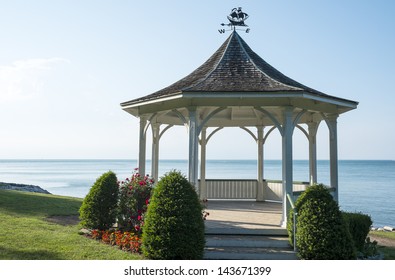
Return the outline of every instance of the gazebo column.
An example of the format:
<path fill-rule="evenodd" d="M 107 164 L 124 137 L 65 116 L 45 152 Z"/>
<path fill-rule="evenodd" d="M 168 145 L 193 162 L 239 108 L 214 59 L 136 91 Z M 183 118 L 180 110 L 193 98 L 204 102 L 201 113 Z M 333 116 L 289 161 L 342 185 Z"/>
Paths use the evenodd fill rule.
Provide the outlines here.
<path fill-rule="evenodd" d="M 141 175 L 145 175 L 146 155 L 146 129 L 147 119 L 143 116 L 141 116 L 140 119 L 139 139 L 139 157 L 138 164 L 139 172 Z"/>
<path fill-rule="evenodd" d="M 287 219 L 291 206 L 289 201 L 287 198 L 287 193 L 293 198 L 293 160 L 292 141 L 294 125 L 293 124 L 293 107 L 287 107 L 284 111 L 283 133 L 282 136 L 282 172 L 283 194 L 283 205 L 282 222 L 281 226 L 286 227 L 287 223 Z"/>
<path fill-rule="evenodd" d="M 157 182 L 159 173 L 158 171 L 159 167 L 159 151 L 160 131 L 160 124 L 156 123 L 151 123 L 152 129 L 152 151 L 151 170 L 151 175 L 155 182 Z"/>
<path fill-rule="evenodd" d="M 308 123 L 309 146 L 309 172 L 310 174 L 309 179 L 310 185 L 313 185 L 317 183 L 317 155 L 316 136 L 317 132 L 319 123 L 313 122 L 309 122 L 311 123 Z"/>
<path fill-rule="evenodd" d="M 189 119 L 188 123 L 189 131 L 189 147 L 188 168 L 188 178 L 189 182 L 193 185 L 198 193 L 198 137 L 198 123 L 196 108 L 189 108 Z"/>
<path fill-rule="evenodd" d="M 257 173 L 257 196 L 256 200 L 259 201 L 264 201 L 264 184 L 263 180 L 264 166 L 264 152 L 263 147 L 264 137 L 263 139 L 264 133 L 264 127 L 262 126 L 257 126 L 257 138 L 258 152 Z"/>
<path fill-rule="evenodd" d="M 327 120 L 329 129 L 330 145 L 330 187 L 335 189 L 334 190 L 333 195 L 334 199 L 338 202 L 338 161 L 337 138 L 337 121 L 338 115 L 336 114 L 332 114 L 327 116 Z"/>
<path fill-rule="evenodd" d="M 207 194 L 206 183 L 205 178 L 206 180 L 206 149 L 207 141 L 206 137 L 207 129 L 206 127 L 203 127 L 201 133 L 200 145 L 201 149 L 200 154 L 201 154 L 200 159 L 200 186 L 199 184 L 200 192 L 200 199 L 204 199 L 207 198 Z"/>

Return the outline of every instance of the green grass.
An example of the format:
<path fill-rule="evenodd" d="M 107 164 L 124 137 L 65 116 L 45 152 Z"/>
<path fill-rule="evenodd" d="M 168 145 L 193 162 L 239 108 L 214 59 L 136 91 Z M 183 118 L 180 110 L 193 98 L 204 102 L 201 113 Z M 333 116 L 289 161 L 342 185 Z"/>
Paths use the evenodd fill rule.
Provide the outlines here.
<path fill-rule="evenodd" d="M 378 245 L 378 250 L 384 254 L 384 259 L 387 260 L 395 260 L 395 248 L 387 247 Z"/>
<path fill-rule="evenodd" d="M 78 234 L 80 225 L 64 226 L 46 221 L 46 218 L 51 216 L 78 215 L 78 210 L 82 204 L 82 199 L 52 195 L 38 194 L 24 192 L 0 190 L 0 259 L 7 260 L 116 260 L 142 259 L 140 255 L 132 254 L 88 238 Z"/>
<path fill-rule="evenodd" d="M 395 240 L 395 232 L 379 231 L 370 231 L 369 235 L 383 237 L 390 239 Z"/>
<path fill-rule="evenodd" d="M 379 242 L 378 246 L 378 250 L 382 252 L 384 255 L 384 259 L 387 260 L 395 260 L 395 248 L 393 247 L 389 247 L 381 246 Z M 395 232 L 375 231 L 370 231 L 369 235 L 371 236 L 375 236 L 382 237 L 393 240 L 395 240 Z"/>

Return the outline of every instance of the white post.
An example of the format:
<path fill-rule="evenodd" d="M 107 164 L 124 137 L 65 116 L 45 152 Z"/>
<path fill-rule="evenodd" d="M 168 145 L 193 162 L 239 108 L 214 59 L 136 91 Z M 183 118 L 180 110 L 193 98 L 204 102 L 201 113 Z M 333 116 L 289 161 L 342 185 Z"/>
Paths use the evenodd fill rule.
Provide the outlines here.
<path fill-rule="evenodd" d="M 146 134 L 145 127 L 146 129 L 147 119 L 143 116 L 141 116 L 140 119 L 139 139 L 139 158 L 138 163 L 139 173 L 143 176 L 145 175 L 146 155 Z"/>
<path fill-rule="evenodd" d="M 198 130 L 197 115 L 196 108 L 189 108 L 189 124 L 188 122 L 189 130 L 189 155 L 188 164 L 189 162 L 188 178 L 189 182 L 193 185 L 198 193 L 198 141 L 197 128 Z"/>
<path fill-rule="evenodd" d="M 337 139 L 337 121 L 338 115 L 336 114 L 332 114 L 327 117 L 327 119 L 329 124 L 330 138 L 330 184 L 331 188 L 334 188 L 333 196 L 336 201 L 338 202 L 338 160 Z"/>
<path fill-rule="evenodd" d="M 200 144 L 201 148 L 200 169 L 200 186 L 199 184 L 200 192 L 200 199 L 204 199 L 207 198 L 206 181 L 205 182 L 206 176 L 206 149 L 207 141 L 206 136 L 207 128 L 203 126 L 201 133 L 201 137 Z"/>
<path fill-rule="evenodd" d="M 317 153 L 316 138 L 318 126 L 318 123 L 314 122 L 310 122 L 309 124 L 308 122 L 309 142 L 309 172 L 310 174 L 309 179 L 310 185 L 313 185 L 317 183 Z"/>
<path fill-rule="evenodd" d="M 264 186 L 263 182 L 264 166 L 264 160 L 263 139 L 263 135 L 264 127 L 262 126 L 257 126 L 257 137 L 258 153 L 257 174 L 257 196 L 256 200 L 259 201 L 264 201 Z"/>
<path fill-rule="evenodd" d="M 293 197 L 293 160 L 292 141 L 294 125 L 293 124 L 293 107 L 286 107 L 284 111 L 283 129 L 282 142 L 282 171 L 283 193 L 283 203 L 282 224 L 281 226 L 286 228 L 288 214 L 291 208 L 291 206 L 287 198 L 287 194 L 290 194 L 291 197 Z"/>
<path fill-rule="evenodd" d="M 155 182 L 159 181 L 158 180 L 159 170 L 158 172 L 159 164 L 159 151 L 160 131 L 160 124 L 156 123 L 151 123 L 152 129 L 152 151 L 151 170 L 151 175 Z"/>

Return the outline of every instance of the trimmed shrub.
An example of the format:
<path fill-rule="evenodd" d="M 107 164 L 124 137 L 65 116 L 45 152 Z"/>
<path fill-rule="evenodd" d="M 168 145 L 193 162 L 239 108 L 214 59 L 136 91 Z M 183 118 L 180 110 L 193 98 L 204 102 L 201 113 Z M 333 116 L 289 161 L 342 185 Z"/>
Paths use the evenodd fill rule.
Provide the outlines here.
<path fill-rule="evenodd" d="M 163 176 L 154 189 L 154 191 L 148 209 L 143 230 L 142 243 L 142 249 L 145 256 L 151 259 L 202 259 L 204 251 L 205 242 L 204 231 L 204 222 L 202 216 L 202 207 L 195 189 L 181 173 L 177 171 L 172 171 Z"/>
<path fill-rule="evenodd" d="M 365 241 L 370 230 L 372 223 L 372 221 L 369 215 L 364 214 L 360 213 L 356 213 L 342 212 L 343 217 L 348 225 L 349 230 L 354 243 L 355 247 L 359 252 L 363 252 L 365 244 Z"/>
<path fill-rule="evenodd" d="M 116 220 L 118 197 L 118 184 L 116 175 L 111 170 L 98 178 L 84 199 L 82 204 L 79 210 L 81 222 L 82 225 L 89 228 L 102 230 L 109 229 L 114 224 Z"/>
<path fill-rule="evenodd" d="M 148 175 L 143 177 L 135 170 L 130 179 L 128 178 L 119 183 L 119 209 L 117 217 L 118 227 L 125 231 L 133 231 L 138 234 L 141 234 L 144 223 L 145 215 L 150 199 L 154 181 Z"/>
<path fill-rule="evenodd" d="M 318 260 L 331 260 L 354 259 L 356 258 L 355 250 L 351 236 L 346 223 L 342 215 L 337 203 L 333 198 L 326 187 L 322 185 L 315 185 L 310 187 L 300 196 L 296 202 L 295 207 L 298 213 L 296 240 L 299 257 L 303 259 Z"/>
<path fill-rule="evenodd" d="M 294 222 L 293 216 L 294 214 L 294 210 L 292 209 L 291 208 L 288 215 L 287 226 L 287 230 L 289 238 L 289 242 L 292 247 L 294 246 L 294 228 L 293 230 Z M 297 220 L 297 217 L 296 218 Z"/>

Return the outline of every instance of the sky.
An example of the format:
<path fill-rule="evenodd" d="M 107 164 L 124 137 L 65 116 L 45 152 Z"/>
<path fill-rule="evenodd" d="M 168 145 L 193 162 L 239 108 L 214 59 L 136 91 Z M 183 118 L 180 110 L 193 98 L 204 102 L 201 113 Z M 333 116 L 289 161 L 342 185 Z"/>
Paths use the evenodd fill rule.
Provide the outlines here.
<path fill-rule="evenodd" d="M 324 1 L 310 0 L 285 0 L 267 1 L 263 0 L 139 1 L 114 0 L 108 1 L 70 0 L 0 1 L 0 148 L 0 159 L 136 159 L 138 155 L 138 119 L 121 110 L 120 103 L 147 95 L 171 84 L 187 75 L 207 60 L 231 34 L 218 32 L 233 7 L 241 7 L 250 16 L 246 23 L 250 28 L 250 33 L 238 32 L 241 36 L 258 55 L 284 74 L 308 86 L 331 95 L 360 102 L 358 108 L 342 115 L 338 120 L 338 141 L 339 159 L 395 159 L 395 86 L 395 1 L 339 0 Z M 257 148 L 251 136 L 239 129 L 223 129 L 212 138 L 207 147 L 207 159 L 256 159 Z M 188 155 L 188 135 L 184 126 L 167 130 L 161 141 L 160 159 L 186 159 Z M 265 159 L 281 159 L 281 140 L 278 133 L 272 133 L 265 146 Z M 299 131 L 294 131 L 294 159 L 308 159 L 308 139 Z M 317 134 L 318 159 L 327 159 L 329 155 L 328 128 L 322 123 Z M 150 156 L 149 140 L 146 154 Z"/>

